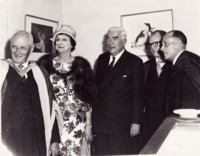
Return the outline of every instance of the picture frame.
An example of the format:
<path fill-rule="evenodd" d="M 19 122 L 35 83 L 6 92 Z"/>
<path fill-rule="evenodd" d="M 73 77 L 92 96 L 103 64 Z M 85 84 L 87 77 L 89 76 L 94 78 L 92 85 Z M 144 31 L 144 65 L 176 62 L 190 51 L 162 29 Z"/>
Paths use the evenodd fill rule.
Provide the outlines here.
<path fill-rule="evenodd" d="M 121 25 L 125 30 L 127 34 L 127 41 L 126 46 L 125 46 L 128 51 L 140 57 L 144 62 L 150 58 L 151 57 L 152 57 L 151 53 L 147 47 L 147 42 L 151 32 L 155 31 L 156 30 L 163 30 L 167 32 L 174 29 L 173 12 L 172 8 L 167 10 L 160 10 L 156 11 L 146 12 L 131 14 L 121 15 L 120 19 L 121 21 Z M 146 35 L 145 37 L 141 39 L 140 37 Z"/>
<path fill-rule="evenodd" d="M 58 21 L 56 21 L 44 18 L 26 14 L 25 17 L 25 30 L 29 32 L 33 35 L 34 45 L 34 49 L 29 59 L 32 61 L 36 61 L 37 60 L 42 56 L 44 55 L 53 53 L 54 55 L 56 52 L 56 51 L 52 43 L 51 38 L 53 37 L 53 33 L 58 25 Z"/>

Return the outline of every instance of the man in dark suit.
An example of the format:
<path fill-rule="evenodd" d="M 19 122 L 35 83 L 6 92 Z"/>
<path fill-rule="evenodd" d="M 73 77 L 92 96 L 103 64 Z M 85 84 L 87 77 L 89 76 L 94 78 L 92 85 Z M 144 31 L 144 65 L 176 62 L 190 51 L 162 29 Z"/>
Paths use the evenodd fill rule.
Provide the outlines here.
<path fill-rule="evenodd" d="M 108 30 L 106 41 L 108 49 L 108 52 L 101 54 L 98 59 L 97 63 L 96 76 L 96 80 L 99 94 L 97 103 L 94 107 L 93 112 L 93 130 L 96 136 L 94 139 L 94 147 L 96 155 L 107 154 L 131 154 L 131 149 L 133 149 L 131 137 L 135 138 L 135 137 L 140 131 L 140 125 L 143 107 L 143 87 L 144 77 L 143 64 L 141 59 L 125 50 L 126 38 L 126 32 L 120 27 L 113 27 Z"/>
<path fill-rule="evenodd" d="M 168 93 L 167 104 L 168 113 L 172 113 L 174 109 L 185 108 L 191 108 L 200 109 L 200 57 L 197 55 L 193 53 L 186 50 L 187 40 L 187 39 L 184 33 L 180 31 L 176 30 L 172 30 L 165 35 L 162 42 L 162 46 L 161 50 L 163 50 L 165 58 L 168 60 L 172 60 L 173 62 L 173 67 L 170 75 Z"/>
<path fill-rule="evenodd" d="M 166 32 L 161 30 L 156 30 L 150 36 L 148 45 L 151 52 L 154 58 L 151 59 L 144 64 L 145 70 L 145 102 L 144 117 L 141 134 L 142 138 L 142 146 L 145 145 L 163 121 L 166 116 L 165 109 L 166 92 L 167 86 L 167 82 L 170 69 L 171 65 L 171 62 L 164 59 L 163 54 L 161 50 L 161 45 L 162 39 Z"/>

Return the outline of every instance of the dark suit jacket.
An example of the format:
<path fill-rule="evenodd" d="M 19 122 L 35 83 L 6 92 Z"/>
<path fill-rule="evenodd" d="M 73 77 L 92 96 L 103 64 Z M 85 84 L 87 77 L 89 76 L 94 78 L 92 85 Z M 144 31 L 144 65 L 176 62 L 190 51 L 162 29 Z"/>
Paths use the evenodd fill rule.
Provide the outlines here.
<path fill-rule="evenodd" d="M 197 55 L 193 53 L 186 51 L 184 51 L 178 58 L 175 64 L 172 69 L 170 77 L 170 80 L 168 92 L 168 103 L 167 107 L 170 114 L 174 109 L 185 108 L 193 108 L 200 109 L 200 57 Z"/>
<path fill-rule="evenodd" d="M 143 122 L 141 130 L 141 133 L 142 145 L 145 145 L 163 121 L 165 119 L 166 115 L 165 106 L 167 89 L 168 81 L 170 70 L 172 64 L 170 61 L 166 61 L 163 67 L 162 66 L 162 71 L 159 77 L 158 76 L 157 71 L 157 67 L 155 58 L 151 59 L 144 64 L 145 70 L 145 101 L 144 105 L 145 109 Z"/>
<path fill-rule="evenodd" d="M 162 68 L 162 71 L 159 77 L 157 76 L 156 61 L 155 59 L 150 59 L 149 61 L 145 62 L 144 66 L 145 68 L 145 109 L 148 113 L 148 111 L 152 113 L 160 113 L 164 114 L 165 112 L 165 104 L 166 98 L 167 84 L 169 76 L 170 69 L 172 64 L 170 61 L 166 61 L 166 62 Z"/>
<path fill-rule="evenodd" d="M 143 107 L 143 87 L 144 77 L 143 64 L 141 59 L 134 55 L 126 51 L 125 51 L 115 65 L 110 73 L 107 73 L 107 69 L 108 67 L 110 54 L 107 52 L 99 56 L 97 63 L 96 78 L 98 90 L 98 101 L 96 105 L 93 110 L 93 125 L 94 131 L 98 132 L 109 133 L 119 133 L 123 131 L 130 131 L 130 127 L 131 123 L 140 123 Z"/>

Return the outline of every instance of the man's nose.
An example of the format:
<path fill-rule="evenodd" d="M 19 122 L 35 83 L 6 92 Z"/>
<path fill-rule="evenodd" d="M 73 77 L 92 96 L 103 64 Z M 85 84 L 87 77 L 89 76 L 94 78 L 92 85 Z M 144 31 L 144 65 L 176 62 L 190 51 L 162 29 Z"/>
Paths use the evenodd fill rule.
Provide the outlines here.
<path fill-rule="evenodd" d="M 110 46 L 114 45 L 114 40 L 109 40 L 108 43 L 109 47 Z"/>
<path fill-rule="evenodd" d="M 16 49 L 15 53 L 18 54 L 20 54 L 21 50 L 20 52 L 20 48 L 16 48 Z"/>

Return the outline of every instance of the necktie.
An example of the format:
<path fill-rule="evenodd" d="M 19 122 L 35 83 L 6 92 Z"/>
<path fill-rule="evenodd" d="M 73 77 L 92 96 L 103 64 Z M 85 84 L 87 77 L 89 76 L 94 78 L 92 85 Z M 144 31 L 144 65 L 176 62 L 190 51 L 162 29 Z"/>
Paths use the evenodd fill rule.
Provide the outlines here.
<path fill-rule="evenodd" d="M 108 72 L 111 71 L 112 68 L 115 62 L 115 57 L 112 57 L 112 61 L 109 65 L 108 68 Z"/>
<path fill-rule="evenodd" d="M 18 68 L 22 70 L 24 66 L 21 64 L 20 65 L 19 63 Z"/>
<path fill-rule="evenodd" d="M 159 77 L 162 71 L 161 62 L 163 61 L 157 61 L 157 73 Z"/>

